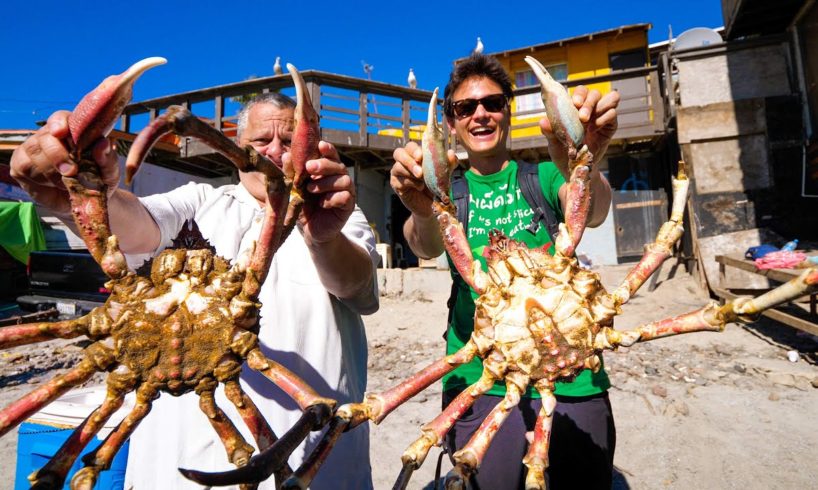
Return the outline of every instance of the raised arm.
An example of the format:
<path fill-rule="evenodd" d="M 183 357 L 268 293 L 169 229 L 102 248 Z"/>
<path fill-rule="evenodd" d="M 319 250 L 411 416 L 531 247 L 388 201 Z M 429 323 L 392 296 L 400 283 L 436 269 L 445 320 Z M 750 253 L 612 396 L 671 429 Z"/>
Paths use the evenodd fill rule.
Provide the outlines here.
<path fill-rule="evenodd" d="M 577 86 L 572 95 L 572 100 L 579 111 L 580 120 L 585 127 L 585 141 L 596 162 L 601 161 L 618 126 L 616 110 L 620 99 L 617 91 L 611 91 L 603 97 L 598 90 L 589 90 L 584 86 Z M 592 227 L 600 225 L 606 219 L 611 203 L 611 188 L 607 180 L 599 171 L 598 165 L 594 165 L 590 177 L 591 206 L 588 215 L 588 226 Z M 547 117 L 543 117 L 540 121 L 541 130 L 548 140 L 549 152 L 552 159 L 565 175 L 567 170 L 568 157 L 567 150 L 554 135 Z M 563 185 L 559 192 L 561 204 L 565 207 L 567 187 Z"/>
<path fill-rule="evenodd" d="M 422 149 L 414 142 L 410 142 L 403 148 L 396 149 L 393 154 L 395 161 L 390 173 L 390 184 L 402 202 L 410 210 L 411 215 L 404 224 L 404 235 L 410 248 L 419 257 L 427 259 L 436 257 L 444 252 L 444 247 L 437 222 L 432 213 L 432 194 L 424 182 L 421 164 L 422 156 Z M 451 162 L 455 159 L 454 153 L 450 151 L 448 155 Z"/>
<path fill-rule="evenodd" d="M 51 211 L 76 233 L 74 221 L 71 216 L 68 194 L 61 180 L 62 175 L 73 176 L 77 174 L 77 166 L 70 161 L 67 144 L 69 111 L 60 111 L 51 115 L 46 124 L 14 151 L 10 163 L 12 175 L 35 202 Z M 127 253 L 141 253 L 153 251 L 159 244 L 160 236 L 159 229 L 152 217 L 133 194 L 118 187 L 119 179 L 119 167 L 117 155 L 112 142 L 106 139 L 101 139 L 94 144 L 92 152 L 102 171 L 102 176 L 108 187 L 108 207 L 112 232 L 118 236 L 121 249 Z"/>
<path fill-rule="evenodd" d="M 360 313 L 367 314 L 378 310 L 378 300 L 374 287 L 375 275 L 373 262 L 367 250 L 353 241 L 341 231 L 355 210 L 355 193 L 354 184 L 336 150 L 331 144 L 321 141 L 319 147 L 322 158 L 308 161 L 307 168 L 310 178 L 305 190 L 318 198 L 306 200 L 299 225 L 322 283 L 328 292 L 350 304 Z M 284 154 L 285 166 L 290 155 Z M 368 235 L 373 235 L 371 230 L 367 230 Z"/>

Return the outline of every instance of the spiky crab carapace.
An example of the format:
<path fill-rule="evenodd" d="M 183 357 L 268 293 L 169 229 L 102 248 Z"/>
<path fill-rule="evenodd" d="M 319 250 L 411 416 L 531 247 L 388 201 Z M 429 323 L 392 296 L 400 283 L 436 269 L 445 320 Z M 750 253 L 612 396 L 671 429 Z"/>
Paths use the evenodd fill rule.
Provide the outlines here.
<path fill-rule="evenodd" d="M 673 182 L 672 216 L 660 229 L 654 242 L 648 245 L 642 259 L 611 294 L 603 288 L 597 273 L 580 268 L 574 253 L 584 231 L 591 198 L 588 185 L 594 157 L 584 143 L 584 128 L 566 90 L 551 78 L 538 60 L 525 58 L 541 82 L 546 114 L 557 137 L 568 149 L 566 221 L 559 226 L 553 257 L 543 248 L 531 249 L 496 230 L 491 233 L 486 251 L 487 272 L 474 259 L 449 194 L 450 168 L 446 160 L 442 133 L 436 120 L 437 89 L 430 102 L 426 129 L 422 139 L 424 179 L 434 196 L 433 208 L 446 249 L 461 276 L 477 293 L 473 335 L 458 352 L 440 359 L 384 393 L 369 393 L 363 402 L 338 407 L 322 442 L 296 474 L 312 475 L 341 433 L 369 420 L 379 423 L 393 410 L 453 369 L 478 357 L 483 361 L 482 377 L 453 400 L 439 416 L 421 428 L 422 434 L 402 455 L 403 466 L 394 488 L 405 488 L 414 469 L 422 464 L 432 446 L 439 445 L 455 421 L 499 380 L 508 387 L 505 397 L 489 414 L 467 445 L 453 455 L 456 465 L 446 477 L 446 488 L 465 488 L 480 465 L 492 438 L 529 385 L 533 385 L 542 397 L 542 409 L 538 415 L 533 440 L 523 462 L 527 466 L 526 489 L 545 489 L 550 431 L 556 400 L 553 394 L 555 381 L 569 381 L 584 369 L 600 369 L 600 354 L 605 350 L 682 333 L 723 330 L 728 322 L 753 322 L 761 311 L 818 289 L 818 270 L 810 269 L 797 278 L 757 298 L 740 298 L 721 306 L 715 303 L 677 317 L 653 322 L 622 332 L 610 327 L 620 309 L 669 256 L 683 232 L 682 222 L 689 184 L 682 161 Z"/>
<path fill-rule="evenodd" d="M 153 259 L 149 275 L 141 276 L 129 269 L 115 235 L 111 235 L 107 207 L 107 188 L 88 150 L 100 138 L 107 136 L 131 96 L 133 83 L 146 69 L 166 62 L 161 58 L 149 58 L 134 65 L 120 75 L 109 77 L 83 99 L 69 117 L 70 136 L 66 142 L 79 173 L 63 178 L 76 226 L 92 254 L 111 280 L 106 284 L 112 293 L 105 304 L 83 317 L 51 323 L 36 323 L 0 328 L 0 349 L 53 339 L 85 336 L 93 342 L 85 350 L 85 358 L 73 369 L 49 381 L 0 411 L 0 436 L 67 391 L 89 379 L 96 371 L 107 371 L 107 392 L 103 404 L 90 414 L 46 465 L 28 477 L 36 488 L 60 488 L 76 458 L 114 412 L 122 406 L 126 393 L 136 391 L 135 406 L 97 449 L 84 457 L 85 466 L 71 480 L 72 489 L 92 489 L 100 471 L 107 469 L 118 450 L 150 410 L 152 401 L 163 392 L 177 396 L 194 390 L 200 397 L 200 407 L 225 445 L 229 460 L 238 467 L 247 464 L 253 449 L 214 401 L 214 391 L 220 382 L 261 449 L 270 448 L 277 439 L 266 420 L 237 382 L 243 362 L 262 373 L 292 397 L 305 412 L 298 424 L 275 445 L 291 452 L 314 426 L 327 422 L 336 402 L 321 397 L 293 373 L 263 355 L 258 345 L 259 311 L 258 294 L 276 250 L 292 230 L 301 209 L 306 161 L 317 156 L 317 119 L 299 73 L 289 64 L 298 95 L 292 150 L 292 165 L 282 170 L 251 148 L 242 148 L 180 106 L 174 106 L 147 126 L 134 142 L 126 166 L 129 181 L 150 148 L 167 131 L 201 138 L 226 156 L 241 170 L 263 172 L 268 197 L 264 224 L 255 246 L 231 265 L 208 247 L 166 249 Z M 277 479 L 287 476 L 290 471 L 284 462 L 275 468 Z"/>

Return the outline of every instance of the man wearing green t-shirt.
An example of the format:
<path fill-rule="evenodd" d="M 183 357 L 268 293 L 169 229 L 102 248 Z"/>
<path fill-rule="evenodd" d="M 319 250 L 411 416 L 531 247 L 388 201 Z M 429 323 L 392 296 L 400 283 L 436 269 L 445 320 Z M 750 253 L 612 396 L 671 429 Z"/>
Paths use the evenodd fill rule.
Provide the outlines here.
<path fill-rule="evenodd" d="M 506 143 L 510 128 L 510 100 L 513 95 L 511 81 L 500 63 L 493 57 L 475 54 L 456 66 L 445 89 L 444 111 L 447 123 L 467 152 L 469 168 L 464 174 L 469 190 L 467 237 L 474 257 L 487 267 L 481 252 L 488 244 L 488 231 L 497 229 L 532 248 L 549 244 L 553 239 L 544 225 L 533 233 L 527 229 L 534 213 L 521 192 L 517 176 L 518 163 L 511 159 Z M 611 384 L 603 368 L 597 374 L 586 369 L 571 383 L 557 383 L 555 393 L 558 401 L 553 420 L 548 469 L 550 488 L 611 488 L 615 431 L 607 390 Z M 474 482 L 478 488 L 486 490 L 523 488 L 525 468 L 521 463 L 527 449 L 527 436 L 533 429 L 541 404 L 536 390 L 530 389 L 498 431 L 482 462 Z M 404 226 L 404 236 L 418 257 L 433 258 L 445 252 L 431 205 L 432 196 L 422 180 L 421 153 L 418 144 L 410 143 L 394 152 L 396 162 L 391 171 L 391 185 L 412 214 Z M 571 96 L 586 130 L 585 142 L 597 161 L 601 159 L 617 127 L 616 108 L 620 98 L 615 91 L 603 97 L 598 91 L 579 86 Z M 541 118 L 540 125 L 553 161 L 538 164 L 538 175 L 543 195 L 558 220 L 562 220 L 566 197 L 567 151 L 553 135 L 547 118 Z M 447 332 L 447 354 L 454 353 L 468 341 L 472 333 L 476 294 L 457 274 L 453 274 L 456 292 Z M 506 387 L 498 382 L 487 394 L 479 398 L 447 434 L 445 444 L 450 455 L 465 445 L 488 413 L 503 397 Z M 479 358 L 443 377 L 444 407 L 463 390 L 478 380 L 483 370 Z M 597 226 L 605 220 L 611 201 L 610 185 L 597 169 L 591 172 L 592 201 L 587 226 Z M 449 158 L 453 163 L 455 156 L 450 150 Z"/>

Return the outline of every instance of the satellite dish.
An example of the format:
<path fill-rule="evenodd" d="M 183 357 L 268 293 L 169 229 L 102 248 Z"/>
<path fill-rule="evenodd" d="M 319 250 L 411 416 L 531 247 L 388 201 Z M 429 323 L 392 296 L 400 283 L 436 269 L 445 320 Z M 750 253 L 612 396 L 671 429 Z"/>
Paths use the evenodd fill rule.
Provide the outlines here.
<path fill-rule="evenodd" d="M 694 48 L 723 43 L 721 35 L 712 29 L 703 27 L 696 27 L 688 30 L 679 35 L 673 43 L 673 50 L 681 50 Z"/>

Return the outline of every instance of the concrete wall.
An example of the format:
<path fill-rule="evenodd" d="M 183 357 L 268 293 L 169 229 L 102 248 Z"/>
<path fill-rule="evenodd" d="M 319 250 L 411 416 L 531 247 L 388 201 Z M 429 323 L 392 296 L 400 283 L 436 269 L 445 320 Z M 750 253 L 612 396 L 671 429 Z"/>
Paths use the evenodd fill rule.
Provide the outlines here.
<path fill-rule="evenodd" d="M 752 98 L 791 94 L 789 79 L 789 63 L 788 48 L 786 43 L 762 46 L 756 48 L 731 51 L 716 56 L 684 58 L 678 62 L 680 99 L 682 106 L 701 106 L 709 104 Z"/>
<path fill-rule="evenodd" d="M 616 265 L 618 262 L 617 258 L 616 239 L 613 209 L 610 209 L 605 221 L 599 226 L 595 228 L 586 228 L 581 241 L 577 249 L 577 256 L 585 255 L 594 266 L 603 265 Z"/>
<path fill-rule="evenodd" d="M 815 212 L 816 202 L 804 202 L 796 188 L 795 178 L 801 165 L 800 154 L 803 137 L 803 121 L 789 46 L 786 40 L 769 38 L 752 41 L 739 41 L 704 52 L 679 54 L 677 59 L 680 105 L 677 111 L 678 140 L 692 177 L 691 204 L 695 219 L 691 225 L 701 269 L 707 271 L 707 280 L 716 284 L 714 255 L 744 252 L 747 248 L 768 239 L 767 230 L 777 231 L 785 239 L 806 237 L 813 226 L 807 222 Z"/>

